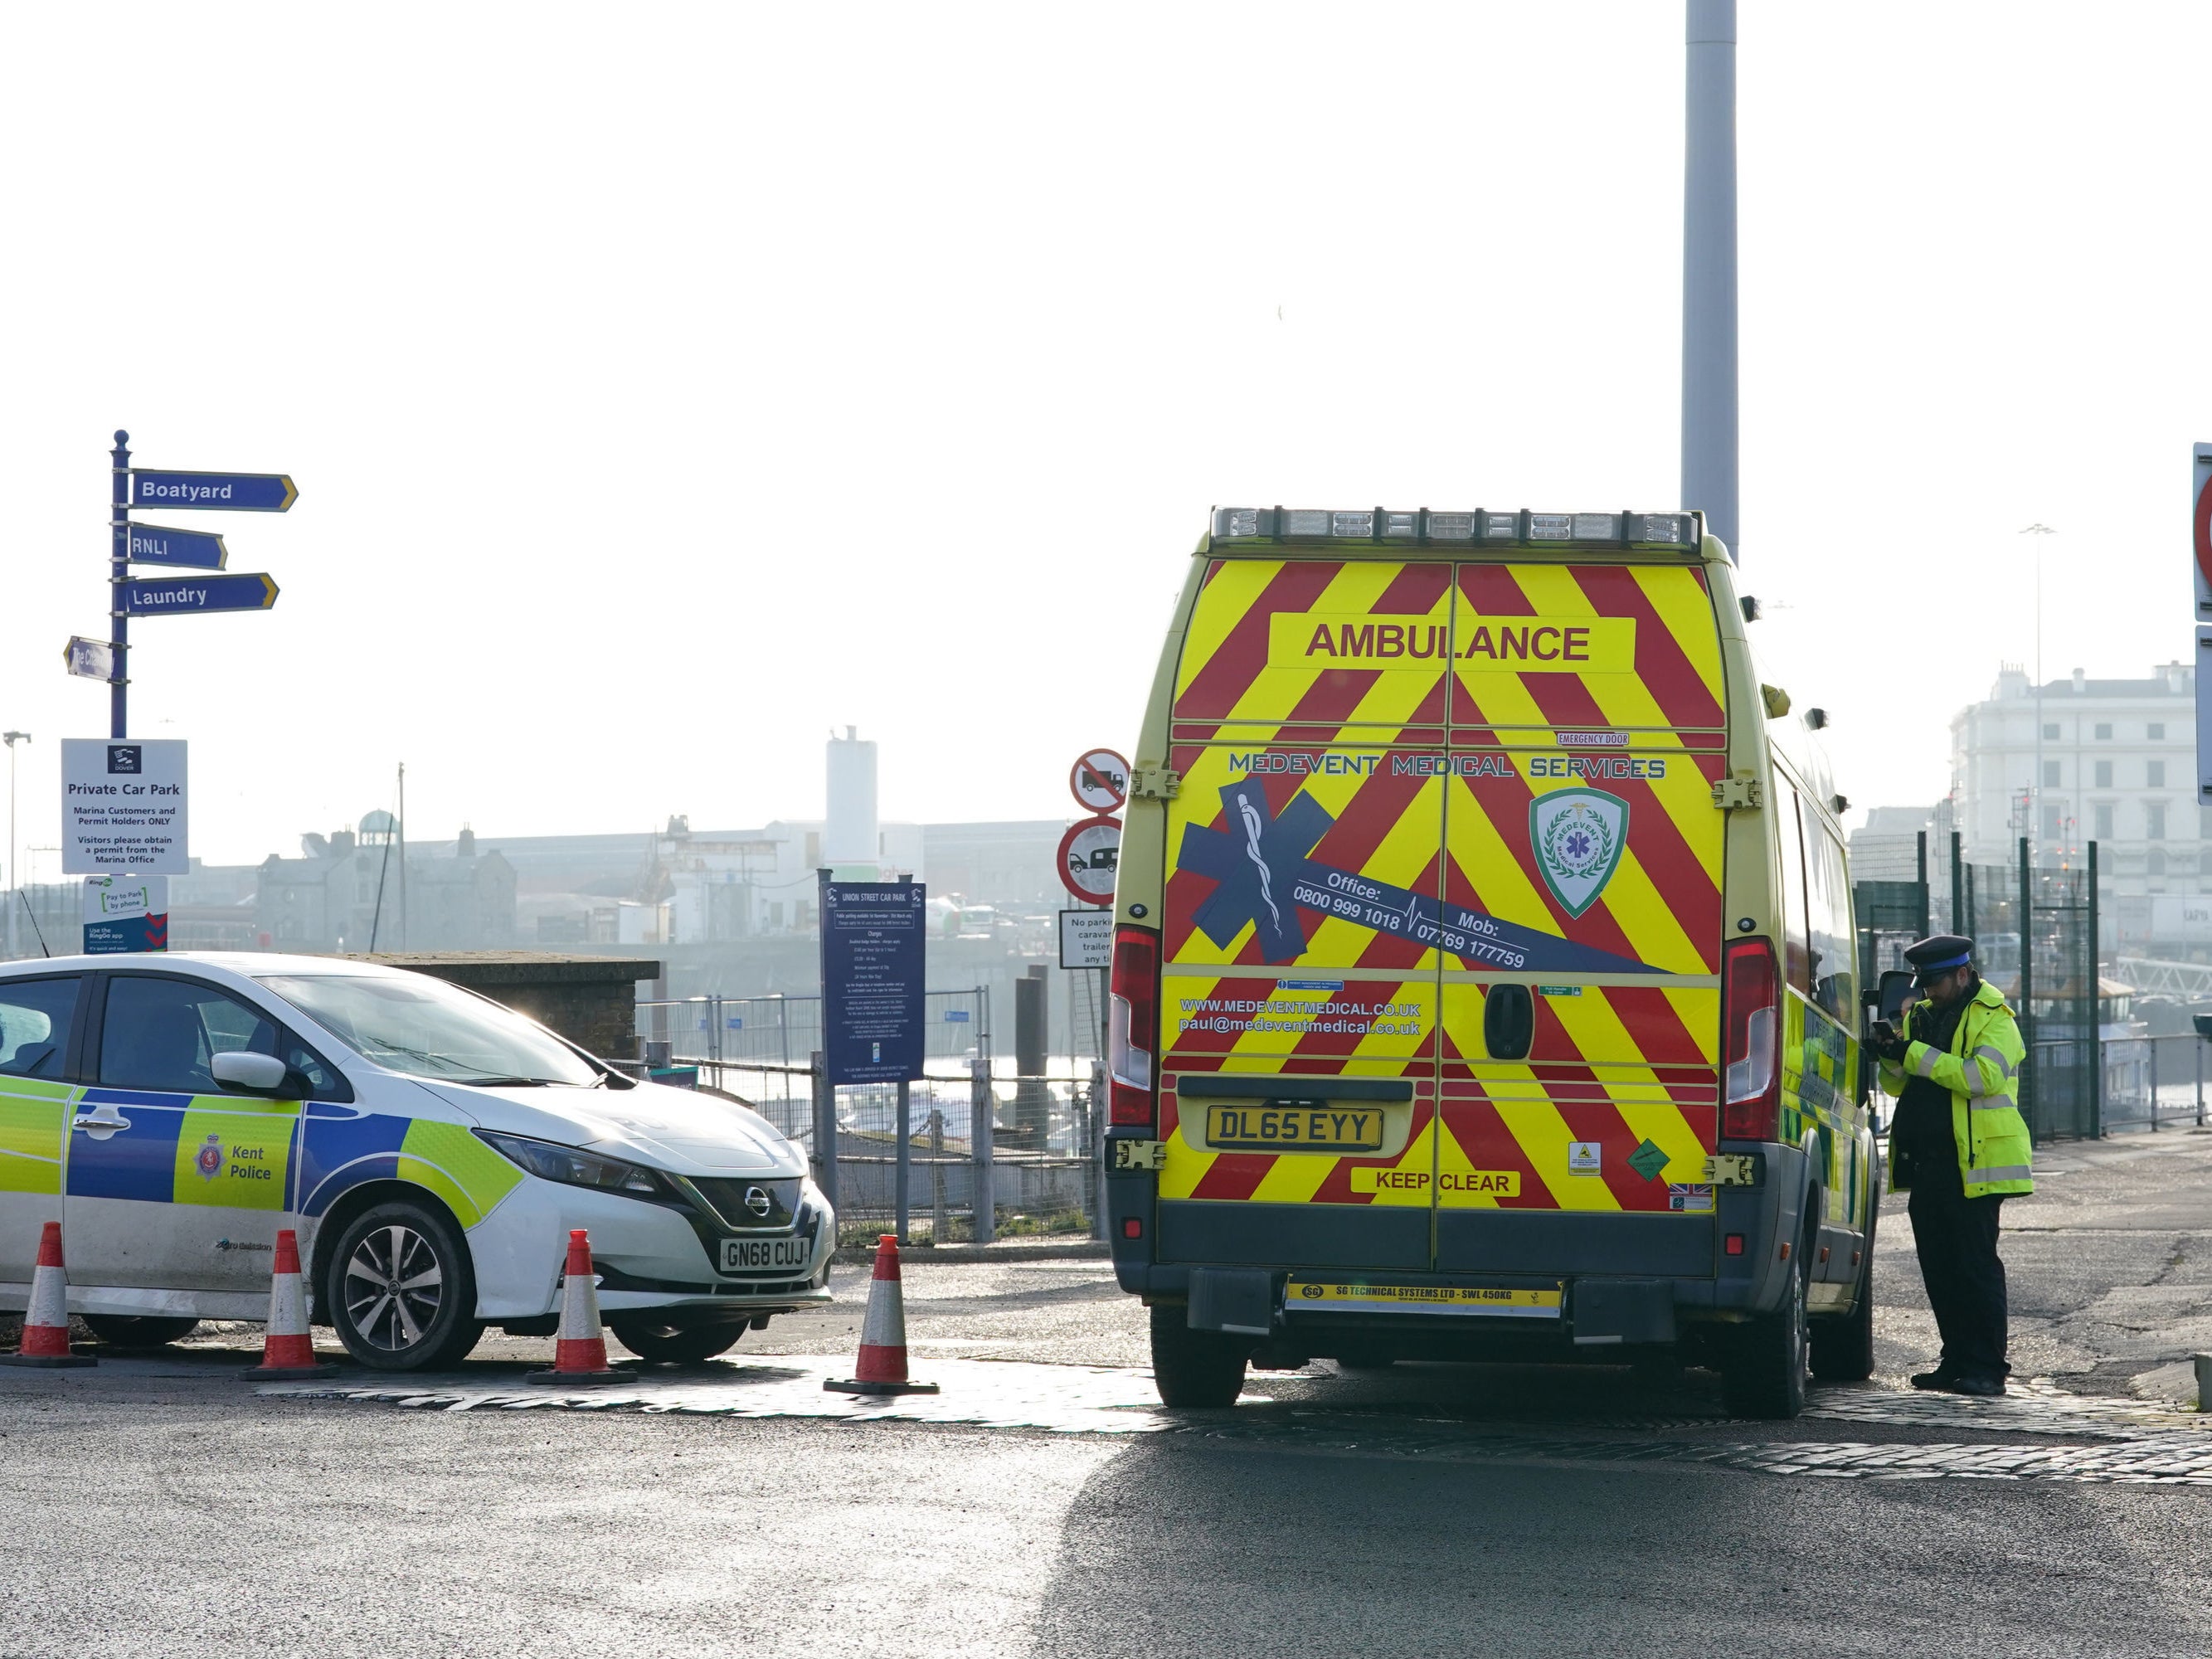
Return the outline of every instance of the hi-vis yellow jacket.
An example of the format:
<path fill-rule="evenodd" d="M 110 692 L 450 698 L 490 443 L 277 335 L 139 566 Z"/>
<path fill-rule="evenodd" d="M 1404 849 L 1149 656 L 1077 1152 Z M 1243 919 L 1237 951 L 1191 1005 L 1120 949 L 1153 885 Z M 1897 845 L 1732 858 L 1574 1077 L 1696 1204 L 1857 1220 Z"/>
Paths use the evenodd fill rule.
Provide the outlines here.
<path fill-rule="evenodd" d="M 2017 1104 L 2018 1078 L 2026 1051 L 2013 1011 L 1996 988 L 1983 980 L 1958 1024 L 1948 1052 L 1920 1041 L 1910 1042 L 1902 1065 L 1882 1061 L 1878 1071 L 1884 1092 L 1895 1097 L 1903 1092 L 1909 1074 L 1930 1080 L 1951 1091 L 1954 1139 L 1959 1152 L 1965 1197 L 2032 1193 L 2031 1137 Z M 1908 1190 L 1910 1181 L 1899 1179 L 1899 1162 L 1893 1154 L 1890 1161 L 1891 1191 Z M 1923 1000 L 1911 1012 L 1932 1006 Z"/>

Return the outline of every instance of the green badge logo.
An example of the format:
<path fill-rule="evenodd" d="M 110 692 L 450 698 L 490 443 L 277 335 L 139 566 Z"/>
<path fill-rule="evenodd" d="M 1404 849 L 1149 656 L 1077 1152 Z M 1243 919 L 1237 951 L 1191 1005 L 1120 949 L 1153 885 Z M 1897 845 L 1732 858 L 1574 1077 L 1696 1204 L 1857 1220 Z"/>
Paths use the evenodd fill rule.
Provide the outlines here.
<path fill-rule="evenodd" d="M 1630 805 L 1617 796 L 1590 787 L 1575 787 L 1547 793 L 1531 800 L 1529 836 L 1538 867 L 1551 891 L 1572 918 L 1577 918 L 1594 904 L 1616 871 L 1626 846 Z"/>
<path fill-rule="evenodd" d="M 1628 1156 L 1626 1163 L 1648 1182 L 1655 1181 L 1668 1166 L 1670 1161 L 1669 1155 L 1654 1141 L 1647 1138 Z"/>

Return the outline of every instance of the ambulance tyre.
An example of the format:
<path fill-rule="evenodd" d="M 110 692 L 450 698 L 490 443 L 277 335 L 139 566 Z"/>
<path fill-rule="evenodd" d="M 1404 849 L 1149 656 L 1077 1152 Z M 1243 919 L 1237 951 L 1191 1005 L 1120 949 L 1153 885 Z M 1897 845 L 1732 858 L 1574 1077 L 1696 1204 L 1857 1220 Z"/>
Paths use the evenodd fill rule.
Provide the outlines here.
<path fill-rule="evenodd" d="M 82 1317 L 93 1334 L 103 1345 L 119 1349 L 149 1349 L 173 1343 L 191 1334 L 199 1322 L 197 1319 L 179 1316 L 86 1315 Z"/>
<path fill-rule="evenodd" d="M 1172 1407 L 1219 1408 L 1233 1405 L 1243 1389 L 1250 1340 L 1220 1333 L 1190 1329 L 1183 1306 L 1153 1306 L 1150 1310 L 1151 1351 L 1158 1390 L 1164 1404 Z"/>
<path fill-rule="evenodd" d="M 1722 1369 L 1723 1401 L 1731 1415 L 1748 1419 L 1785 1419 L 1798 1416 L 1805 1402 L 1808 1339 L 1806 1282 L 1811 1253 L 1802 1245 L 1796 1251 L 1781 1307 L 1737 1328 Z"/>
<path fill-rule="evenodd" d="M 340 1339 L 356 1361 L 370 1369 L 390 1371 L 434 1370 L 455 1366 L 476 1346 L 485 1327 L 473 1315 L 477 1299 L 472 1262 L 463 1237 L 442 1206 L 422 1200 L 398 1199 L 375 1204 L 350 1220 L 328 1259 L 323 1304 Z"/>

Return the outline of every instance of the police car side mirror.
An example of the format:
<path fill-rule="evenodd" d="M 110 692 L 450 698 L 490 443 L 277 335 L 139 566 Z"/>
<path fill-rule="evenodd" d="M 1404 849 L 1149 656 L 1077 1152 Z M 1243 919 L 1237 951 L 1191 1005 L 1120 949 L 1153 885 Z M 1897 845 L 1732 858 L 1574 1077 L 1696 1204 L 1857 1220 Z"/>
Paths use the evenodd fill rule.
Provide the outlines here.
<path fill-rule="evenodd" d="M 245 1092 L 273 1093 L 284 1090 L 290 1071 L 283 1061 L 273 1056 L 243 1051 L 233 1051 L 215 1054 L 210 1063 L 210 1072 L 216 1081 L 228 1088 Z"/>

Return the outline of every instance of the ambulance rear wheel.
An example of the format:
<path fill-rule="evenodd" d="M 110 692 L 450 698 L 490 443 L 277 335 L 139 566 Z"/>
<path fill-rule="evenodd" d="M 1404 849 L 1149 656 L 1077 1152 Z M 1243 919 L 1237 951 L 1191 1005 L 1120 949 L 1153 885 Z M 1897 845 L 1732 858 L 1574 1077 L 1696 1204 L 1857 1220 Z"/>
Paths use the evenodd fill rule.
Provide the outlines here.
<path fill-rule="evenodd" d="M 143 1349 L 157 1347 L 182 1340 L 196 1329 L 199 1322 L 193 1318 L 176 1316 L 88 1315 L 82 1316 L 95 1337 L 105 1345 L 119 1349 Z"/>
<path fill-rule="evenodd" d="M 1184 1307 L 1155 1306 L 1150 1310 L 1151 1350 L 1157 1387 L 1164 1405 L 1174 1407 L 1227 1407 L 1241 1395 L 1251 1341 L 1220 1333 L 1190 1329 Z"/>
<path fill-rule="evenodd" d="M 1738 1328 L 1723 1364 L 1723 1393 L 1727 1409 L 1735 1417 L 1784 1420 L 1800 1414 L 1805 1401 L 1808 1340 L 1806 1289 L 1810 1253 L 1802 1246 L 1795 1253 L 1794 1270 L 1789 1275 L 1782 1307 Z"/>
<path fill-rule="evenodd" d="M 476 1295 L 471 1260 L 459 1231 L 441 1207 L 411 1199 L 376 1204 L 347 1224 L 330 1257 L 322 1304 L 349 1354 L 366 1368 L 390 1371 L 434 1370 L 456 1366 L 480 1340 L 484 1324 L 474 1317 Z"/>

